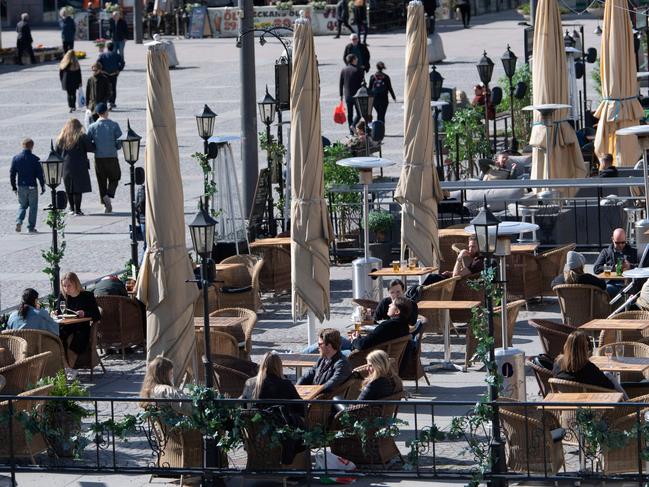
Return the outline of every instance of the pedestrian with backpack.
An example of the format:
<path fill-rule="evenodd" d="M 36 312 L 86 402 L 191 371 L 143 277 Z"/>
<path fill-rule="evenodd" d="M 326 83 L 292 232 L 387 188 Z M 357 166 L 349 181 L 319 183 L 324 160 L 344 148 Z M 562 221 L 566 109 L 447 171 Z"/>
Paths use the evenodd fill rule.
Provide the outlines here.
<path fill-rule="evenodd" d="M 380 60 L 376 65 L 377 72 L 370 76 L 369 83 L 369 89 L 372 93 L 374 97 L 374 101 L 373 106 L 376 111 L 377 115 L 376 119 L 384 123 L 385 125 L 385 117 L 389 101 L 388 95 L 390 95 L 396 103 L 396 97 L 392 87 L 390 77 L 383 72 L 386 69 L 385 64 Z"/>

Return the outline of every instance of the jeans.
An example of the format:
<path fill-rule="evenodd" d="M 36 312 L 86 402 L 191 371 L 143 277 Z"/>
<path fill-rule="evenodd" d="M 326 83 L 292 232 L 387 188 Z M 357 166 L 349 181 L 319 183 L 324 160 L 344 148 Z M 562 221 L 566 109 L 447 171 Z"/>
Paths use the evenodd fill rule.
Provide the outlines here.
<path fill-rule="evenodd" d="M 35 187 L 31 188 L 26 186 L 18 186 L 18 195 L 19 207 L 16 219 L 16 224 L 22 224 L 25 217 L 27 208 L 29 208 L 28 225 L 28 229 L 31 230 L 35 229 L 37 215 L 38 195 L 38 189 Z"/>
<path fill-rule="evenodd" d="M 125 60 L 124 55 L 124 51 L 126 40 L 121 40 L 123 41 L 113 41 L 114 49 L 115 52 L 121 56 L 122 60 Z"/>
<path fill-rule="evenodd" d="M 109 75 L 108 78 L 109 82 L 111 86 L 111 93 L 108 101 L 110 106 L 115 105 L 116 95 L 116 89 L 118 77 L 118 75 Z"/>
<path fill-rule="evenodd" d="M 614 281 L 608 281 L 606 285 L 606 290 L 608 294 L 611 299 L 621 292 L 624 286 Z"/>
<path fill-rule="evenodd" d="M 345 337 L 341 337 L 341 350 L 344 355 L 348 355 L 351 351 L 351 340 Z M 318 353 L 319 349 L 318 345 L 319 344 L 315 343 L 303 349 L 302 353 L 307 354 L 311 354 Z"/>

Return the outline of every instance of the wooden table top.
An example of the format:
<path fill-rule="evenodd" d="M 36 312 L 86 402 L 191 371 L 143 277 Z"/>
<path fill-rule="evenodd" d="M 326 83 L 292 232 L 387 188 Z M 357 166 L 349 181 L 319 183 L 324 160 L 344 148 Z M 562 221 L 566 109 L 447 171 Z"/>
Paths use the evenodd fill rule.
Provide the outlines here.
<path fill-rule="evenodd" d="M 446 229 L 441 229 L 437 232 L 439 237 L 448 236 L 465 237 L 469 237 L 471 234 L 465 231 L 464 228 L 444 228 Z"/>
<path fill-rule="evenodd" d="M 287 353 L 280 353 L 277 355 L 281 358 L 283 366 L 288 367 L 293 367 L 297 366 L 304 367 L 309 367 L 315 365 L 321 355 L 317 354 L 309 354 Z"/>
<path fill-rule="evenodd" d="M 618 330 L 622 331 L 629 330 L 643 330 L 649 326 L 649 320 L 628 320 L 606 319 L 594 319 L 580 326 L 579 329 L 588 331 L 591 330 Z"/>
<path fill-rule="evenodd" d="M 637 372 L 642 373 L 649 368 L 649 358 L 639 357 L 622 357 L 618 359 L 613 356 L 609 366 L 608 358 L 605 356 L 590 356 L 590 361 L 596 365 L 600 370 L 614 372 Z"/>
<path fill-rule="evenodd" d="M 250 243 L 248 247 L 252 249 L 266 246 L 287 246 L 291 244 L 291 237 L 274 237 L 272 238 L 260 239 Z"/>
<path fill-rule="evenodd" d="M 220 264 L 215 264 L 216 271 L 223 271 L 235 268 L 241 267 L 244 265 L 241 263 L 228 263 L 222 264 L 224 263 L 218 263 Z"/>
<path fill-rule="evenodd" d="M 597 277 L 604 280 L 619 280 L 623 281 L 628 279 L 623 276 L 619 276 L 614 272 L 610 272 L 609 275 L 605 275 L 604 271 L 601 273 L 596 275 L 596 278 Z"/>
<path fill-rule="evenodd" d="M 321 393 L 324 388 L 324 385 L 296 385 L 297 392 L 303 400 L 309 400 L 314 399 Z"/>
<path fill-rule="evenodd" d="M 85 317 L 81 318 L 77 317 L 78 318 L 72 318 L 58 319 L 56 320 L 59 325 L 62 326 L 74 324 L 84 323 L 88 323 L 92 321 L 92 317 Z"/>
<path fill-rule="evenodd" d="M 403 266 L 397 271 L 393 271 L 392 267 L 383 268 L 369 273 L 369 276 L 376 277 L 387 277 L 410 276 L 420 276 L 424 275 L 429 274 L 438 270 L 438 267 L 418 267 L 414 269 L 409 269 Z"/>
<path fill-rule="evenodd" d="M 532 243 L 511 243 L 511 253 L 534 253 L 538 248 L 540 244 L 537 241 Z"/>
<path fill-rule="evenodd" d="M 5 380 L 4 376 L 0 375 L 0 391 L 5 387 L 6 383 L 6 378 Z"/>
<path fill-rule="evenodd" d="M 622 402 L 624 395 L 619 392 L 599 392 L 577 393 L 559 393 L 551 392 L 541 401 L 545 403 L 551 402 L 560 403 L 586 403 L 597 404 Z M 543 406 L 547 409 L 577 409 L 584 406 L 578 406 L 559 405 L 555 406 Z M 597 408 L 614 408 L 614 406 L 597 406 Z"/>
<path fill-rule="evenodd" d="M 471 309 L 475 307 L 480 306 L 480 301 L 431 301 L 424 300 L 417 302 L 418 309 L 422 310 L 464 310 Z"/>
<path fill-rule="evenodd" d="M 231 317 L 217 316 L 215 317 L 209 317 L 209 323 L 210 327 L 231 327 L 239 325 L 246 321 L 246 317 Z M 194 317 L 194 323 L 195 327 L 204 327 L 204 317 Z"/>

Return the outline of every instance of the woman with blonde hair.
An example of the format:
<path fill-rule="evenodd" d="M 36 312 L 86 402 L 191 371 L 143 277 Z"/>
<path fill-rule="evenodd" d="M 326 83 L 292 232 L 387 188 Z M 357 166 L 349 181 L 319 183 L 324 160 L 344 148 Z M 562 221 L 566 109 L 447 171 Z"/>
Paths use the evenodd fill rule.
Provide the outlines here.
<path fill-rule="evenodd" d="M 77 91 L 82 85 L 81 69 L 75 54 L 74 50 L 68 50 L 62 59 L 59 65 L 59 75 L 62 89 L 67 92 L 67 99 L 70 113 L 74 112 L 76 108 L 76 95 Z"/>
<path fill-rule="evenodd" d="M 74 117 L 66 122 L 57 138 L 56 149 L 63 159 L 63 180 L 70 207 L 70 214 L 82 216 L 81 205 L 83 193 L 92 192 L 89 172 L 90 166 L 87 152 L 95 152 L 95 146 L 86 134 L 80 121 Z"/>
<path fill-rule="evenodd" d="M 173 386 L 173 362 L 165 357 L 158 355 L 148 364 L 145 376 L 140 392 L 140 397 L 144 399 L 187 399 L 187 396 L 179 389 Z M 186 415 L 192 415 L 192 405 L 190 401 L 181 401 L 179 402 L 164 403 L 177 412 Z M 143 400 L 139 405 L 144 408 L 152 404 Z"/>
<path fill-rule="evenodd" d="M 376 400 L 383 399 L 403 390 L 402 382 L 391 366 L 388 354 L 382 350 L 375 350 L 367 355 L 366 360 L 366 364 L 369 374 L 363 383 L 363 387 L 359 395 L 358 400 Z"/>
<path fill-rule="evenodd" d="M 607 375 L 589 360 L 591 353 L 588 336 L 583 332 L 578 330 L 571 333 L 566 340 L 563 349 L 563 353 L 556 358 L 552 373 L 555 378 L 577 382 L 610 389 L 616 388 L 620 385 L 612 382 Z"/>

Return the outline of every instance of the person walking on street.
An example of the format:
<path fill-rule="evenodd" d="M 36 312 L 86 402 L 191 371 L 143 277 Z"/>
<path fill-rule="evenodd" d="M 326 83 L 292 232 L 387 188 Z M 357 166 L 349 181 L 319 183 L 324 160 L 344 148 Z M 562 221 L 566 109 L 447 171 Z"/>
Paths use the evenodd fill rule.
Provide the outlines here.
<path fill-rule="evenodd" d="M 92 65 L 92 76 L 89 77 L 86 86 L 86 106 L 93 116 L 92 121 L 94 121 L 98 118 L 95 113 L 95 108 L 98 103 L 108 103 L 111 95 L 111 85 L 106 74 L 102 71 L 103 67 L 100 62 L 97 62 Z"/>
<path fill-rule="evenodd" d="M 29 55 L 31 64 L 35 64 L 36 60 L 32 46 L 33 40 L 31 33 L 31 29 L 28 22 L 29 20 L 29 16 L 26 12 L 21 14 L 21 19 L 17 24 L 16 30 L 17 34 L 17 64 L 23 65 L 22 58 L 25 52 Z"/>
<path fill-rule="evenodd" d="M 341 30 L 343 25 L 353 32 L 354 30 L 349 23 L 349 11 L 348 4 L 347 0 L 338 0 L 336 7 L 337 33 L 334 38 L 340 38 Z"/>
<path fill-rule="evenodd" d="M 120 73 L 123 69 L 125 65 L 122 57 L 115 52 L 115 44 L 111 41 L 106 42 L 106 51 L 100 54 L 97 62 L 101 64 L 103 71 L 107 76 L 110 83 L 111 89 L 108 106 L 109 110 L 112 110 L 115 106 L 117 80 Z"/>
<path fill-rule="evenodd" d="M 61 30 L 63 48 L 64 54 L 71 50 L 74 50 L 74 44 L 76 32 L 76 25 L 73 18 L 70 16 L 68 11 L 66 7 L 61 8 L 59 13 L 60 17 L 59 23 Z"/>
<path fill-rule="evenodd" d="M 456 0 L 456 5 L 460 12 L 462 20 L 463 26 L 465 28 L 469 28 L 470 21 L 471 17 L 470 6 L 469 0 Z"/>
<path fill-rule="evenodd" d="M 82 85 L 82 80 L 80 66 L 73 50 L 68 50 L 59 64 L 59 75 L 62 89 L 67 92 L 67 99 L 70 113 L 74 112 L 76 108 L 76 95 L 77 91 Z"/>
<path fill-rule="evenodd" d="M 94 152 L 95 147 L 91 140 L 84 132 L 81 122 L 75 118 L 71 118 L 66 123 L 57 137 L 56 148 L 63 160 L 63 180 L 70 207 L 70 214 L 81 216 L 85 214 L 81 211 L 82 193 L 92 192 L 89 171 L 90 167 L 87 152 Z"/>
<path fill-rule="evenodd" d="M 350 54 L 354 54 L 358 62 L 358 66 L 362 68 L 367 72 L 369 72 L 370 66 L 370 55 L 369 51 L 365 45 L 359 42 L 359 37 L 356 33 L 352 33 L 349 37 L 351 42 L 346 46 L 344 51 L 343 60 L 345 64 L 349 64 L 347 61 L 347 56 Z"/>
<path fill-rule="evenodd" d="M 110 37 L 115 47 L 115 52 L 121 57 L 123 61 L 125 60 L 124 51 L 125 45 L 129 34 L 127 22 L 122 17 L 120 11 L 114 11 L 109 22 Z"/>
<path fill-rule="evenodd" d="M 346 58 L 346 67 L 342 69 L 340 76 L 339 91 L 341 101 L 345 99 L 347 110 L 347 118 L 349 126 L 350 134 L 354 136 L 354 128 L 361 117 L 360 113 L 356 109 L 356 117 L 353 116 L 355 108 L 355 101 L 353 97 L 364 82 L 364 74 L 363 70 L 359 68 L 357 59 L 354 54 L 348 54 Z"/>
<path fill-rule="evenodd" d="M 370 76 L 369 83 L 369 89 L 374 97 L 374 101 L 373 106 L 377 114 L 377 119 L 385 124 L 385 116 L 389 102 L 388 94 L 392 96 L 392 100 L 396 102 L 396 97 L 394 93 L 390 77 L 383 72 L 386 69 L 385 64 L 380 60 L 376 65 L 377 72 Z"/>
<path fill-rule="evenodd" d="M 109 113 L 107 107 L 104 103 L 99 103 L 96 107 L 96 112 L 99 116 L 98 120 L 90 125 L 88 131 L 88 135 L 90 139 L 95 146 L 95 168 L 100 198 L 101 203 L 105 206 L 105 213 L 112 213 L 112 204 L 111 199 L 115 197 L 115 193 L 121 176 L 117 150 L 121 148 L 121 143 L 118 139 L 122 134 L 120 127 L 117 123 L 108 118 Z"/>
<path fill-rule="evenodd" d="M 353 15 L 354 13 L 354 21 L 357 27 L 357 32 L 359 37 L 363 31 L 363 44 L 367 44 L 367 36 L 368 32 L 367 19 L 366 4 L 366 0 L 354 0 Z"/>
<path fill-rule="evenodd" d="M 29 233 L 38 233 L 36 229 L 36 224 L 38 205 L 38 191 L 37 182 L 39 182 L 41 187 L 41 195 L 45 190 L 45 185 L 42 167 L 40 163 L 40 159 L 32 153 L 34 143 L 32 139 L 27 138 L 22 141 L 23 149 L 21 153 L 13 157 L 10 170 L 10 181 L 12 189 L 17 196 L 19 204 L 15 228 L 16 232 L 21 232 L 24 219 L 26 214 L 26 211 L 29 207 L 28 226 Z"/>

